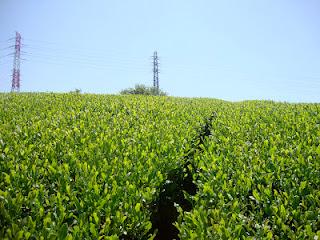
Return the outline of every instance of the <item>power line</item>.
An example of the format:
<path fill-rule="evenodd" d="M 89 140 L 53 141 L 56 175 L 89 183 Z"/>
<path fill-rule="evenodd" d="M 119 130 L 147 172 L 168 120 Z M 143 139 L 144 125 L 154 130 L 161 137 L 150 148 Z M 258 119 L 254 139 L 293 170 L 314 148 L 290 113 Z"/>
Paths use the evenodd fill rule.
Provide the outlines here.
<path fill-rule="evenodd" d="M 57 45 L 57 43 L 27 38 L 27 40 L 34 42 L 39 42 L 45 45 L 45 47 L 41 46 L 36 48 L 34 44 L 30 46 L 26 45 L 26 48 L 30 48 L 40 50 L 52 50 L 57 56 L 63 58 L 70 56 L 65 55 L 69 53 L 74 57 L 78 58 L 82 57 L 86 59 L 93 58 L 89 60 L 100 61 L 106 59 L 114 61 L 114 62 L 119 61 L 120 64 L 127 62 L 131 64 L 135 64 L 141 61 L 141 64 L 145 65 L 145 60 L 140 58 L 133 58 L 127 59 L 127 53 L 125 53 L 126 57 L 124 58 L 119 58 L 119 53 L 113 54 L 108 50 L 103 56 L 99 55 L 100 56 L 85 54 L 83 54 L 84 48 L 76 48 L 72 47 L 64 48 L 58 48 L 46 47 L 46 45 Z M 250 76 L 251 72 L 235 69 L 231 66 L 224 66 L 220 64 L 219 65 L 215 64 L 201 63 L 201 65 L 195 68 L 199 67 L 208 71 L 217 71 L 215 70 L 234 73 L 238 73 Z M 186 63 L 182 64 L 178 64 L 175 63 L 171 64 L 167 64 L 170 68 L 175 70 L 190 71 L 194 71 L 195 67 L 194 64 L 188 64 Z M 317 75 L 319 76 L 297 76 L 300 78 L 311 78 L 320 79 L 320 73 L 311 75 Z M 260 72 L 265 76 L 268 75 L 275 77 L 278 75 L 267 71 Z M 57 51 L 62 52 L 61 56 Z M 101 53 L 101 50 L 97 50 L 97 52 Z M 74 53 L 72 49 L 76 50 Z M 285 76 L 278 76 L 281 77 L 287 77 Z"/>
<path fill-rule="evenodd" d="M 110 63 L 123 66 L 130 66 L 137 67 L 146 68 L 145 64 L 135 62 L 127 61 L 123 59 L 108 59 L 110 58 L 102 59 L 94 59 L 85 57 L 71 56 L 66 56 L 51 54 L 27 53 L 26 55 L 29 59 L 36 58 L 49 59 L 58 61 L 65 60 L 76 63 L 83 63 L 96 64 L 98 63 L 102 65 L 103 64 L 110 64 Z"/>
<path fill-rule="evenodd" d="M 108 54 L 108 56 L 115 56 L 119 57 L 120 55 L 128 57 L 128 52 L 126 51 L 119 51 L 119 49 L 117 49 L 111 46 L 107 49 L 86 49 L 82 46 L 78 47 L 73 46 L 69 46 L 61 47 L 64 45 L 60 44 L 54 44 L 56 43 L 47 44 L 40 44 L 32 42 L 33 41 L 29 42 L 27 41 L 25 45 L 26 48 L 32 48 L 32 49 L 58 52 L 74 54 L 79 54 L 77 53 L 85 54 L 86 56 L 94 54 L 98 54 L 100 57 L 102 52 L 105 54 L 103 55 Z M 145 59 L 135 57 L 131 57 L 132 59 L 145 61 Z"/>
<path fill-rule="evenodd" d="M 59 61 L 57 60 L 38 58 L 28 58 L 27 62 L 26 63 L 36 62 L 44 64 L 55 65 L 65 67 L 67 66 L 70 67 L 69 65 L 71 64 L 80 65 L 86 68 L 98 69 L 103 70 L 112 70 L 123 71 L 127 71 L 130 69 L 130 71 L 143 72 L 149 72 L 149 69 L 137 68 L 129 68 L 125 66 L 115 65 L 103 64 L 105 65 L 98 65 L 93 63 L 89 63 L 73 61 L 67 60 L 68 61 L 63 60 Z"/>
<path fill-rule="evenodd" d="M 47 53 L 51 54 L 54 53 L 54 55 L 60 55 L 64 56 L 69 55 L 82 57 L 100 59 L 111 58 L 115 59 L 119 59 L 129 61 L 133 61 L 137 62 L 138 61 L 146 63 L 144 58 L 131 57 L 129 59 L 127 56 L 128 54 L 125 55 L 125 57 L 121 57 L 119 54 L 115 54 L 109 51 L 104 52 L 104 55 L 101 55 L 101 53 L 98 55 L 91 53 L 87 53 L 83 51 L 70 51 L 70 49 L 47 48 L 40 48 L 32 46 L 27 46 L 24 48 L 33 50 L 32 51 L 32 52 L 41 53 Z"/>
<path fill-rule="evenodd" d="M 46 64 L 63 66 L 65 67 L 71 64 L 78 65 L 82 67 L 95 69 L 108 70 L 147 72 L 152 71 L 148 67 L 144 58 L 128 57 L 128 54 L 123 52 L 121 53 L 111 49 L 103 51 L 103 56 L 100 49 L 96 51 L 88 49 L 71 47 L 66 48 L 62 47 L 56 43 L 37 40 L 32 40 L 28 39 L 26 44 L 20 43 L 20 48 L 22 47 L 29 50 L 29 53 L 25 53 L 20 50 L 20 56 L 24 55 L 28 57 L 28 63 L 36 62 Z M 306 76 L 299 75 L 292 76 L 281 69 L 277 69 L 283 72 L 274 73 L 267 69 L 260 71 L 261 79 L 247 81 L 251 78 L 257 78 L 253 72 L 237 69 L 233 66 L 226 66 L 219 64 L 205 63 L 198 62 L 198 64 L 178 63 L 170 63 L 170 58 L 165 63 L 165 69 L 167 73 L 179 71 L 187 73 L 193 72 L 195 76 L 202 76 L 201 73 L 211 71 L 215 74 L 219 73 L 219 75 L 223 74 L 228 77 L 234 79 L 236 75 L 241 84 L 248 84 L 248 86 L 258 86 L 271 85 L 277 87 L 287 87 L 291 89 L 294 85 L 301 86 L 305 89 L 310 89 L 318 88 L 320 83 L 320 74 L 307 72 Z M 159 60 L 158 53 L 154 52 L 152 59 L 153 85 L 156 89 L 159 89 Z M 16 45 L 2 48 L 2 50 L 10 49 Z M 10 54 L 0 57 L 0 60 L 9 57 Z M 8 63 L 6 62 L 0 62 L 0 67 Z M 19 61 L 24 61 L 21 57 Z M 8 45 L 11 42 L 7 41 Z M 10 53 L 14 55 L 15 53 Z"/>
<path fill-rule="evenodd" d="M 150 70 L 144 67 L 138 67 L 126 65 L 115 64 L 105 63 L 101 63 L 97 64 L 96 62 L 91 62 L 81 61 L 66 59 L 59 60 L 54 58 L 48 58 L 44 59 L 40 57 L 34 57 L 28 57 L 28 62 L 34 62 L 34 61 L 46 63 L 50 63 L 57 64 L 63 66 L 78 65 L 90 67 L 97 67 L 103 69 L 110 68 L 115 70 L 119 69 L 128 71 L 129 69 L 132 70 L 150 71 Z"/>

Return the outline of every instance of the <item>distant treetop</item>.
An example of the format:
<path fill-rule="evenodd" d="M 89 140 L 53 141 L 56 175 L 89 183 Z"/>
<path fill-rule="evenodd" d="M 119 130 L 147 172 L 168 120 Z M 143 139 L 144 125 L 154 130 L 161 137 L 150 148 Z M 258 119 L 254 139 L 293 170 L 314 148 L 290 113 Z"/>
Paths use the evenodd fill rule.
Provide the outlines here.
<path fill-rule="evenodd" d="M 165 96 L 168 94 L 160 89 L 159 90 L 154 87 L 149 87 L 142 84 L 136 84 L 134 88 L 128 88 L 121 91 L 120 94 L 127 95 L 135 94 L 138 95 L 154 95 Z"/>

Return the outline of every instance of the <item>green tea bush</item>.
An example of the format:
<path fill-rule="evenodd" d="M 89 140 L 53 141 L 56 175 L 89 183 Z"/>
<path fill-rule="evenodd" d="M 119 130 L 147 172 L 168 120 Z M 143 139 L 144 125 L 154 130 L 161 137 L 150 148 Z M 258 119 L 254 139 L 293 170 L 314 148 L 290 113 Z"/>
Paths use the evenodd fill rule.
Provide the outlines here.
<path fill-rule="evenodd" d="M 167 172 L 176 167 L 189 143 L 188 138 L 194 134 L 197 126 L 210 111 L 210 104 L 207 99 L 198 101 L 163 97 L 90 95 L 86 94 L 0 94 L 0 103 L 0 239 L 99 239 L 117 239 L 121 236 L 134 237 L 138 239 L 152 237 L 150 217 L 150 203 L 159 195 L 159 186 L 165 182 Z"/>
<path fill-rule="evenodd" d="M 182 212 L 176 225 L 180 231 L 180 239 L 318 239 L 320 231 L 320 106 L 313 104 L 286 104 L 256 101 L 239 103 L 227 104 L 217 114 L 217 118 L 211 122 L 211 136 L 207 138 L 202 147 L 203 151 L 196 154 L 194 160 L 199 172 L 194 174 L 194 178 L 199 188 L 197 195 L 193 197 L 195 207 L 189 212 Z"/>

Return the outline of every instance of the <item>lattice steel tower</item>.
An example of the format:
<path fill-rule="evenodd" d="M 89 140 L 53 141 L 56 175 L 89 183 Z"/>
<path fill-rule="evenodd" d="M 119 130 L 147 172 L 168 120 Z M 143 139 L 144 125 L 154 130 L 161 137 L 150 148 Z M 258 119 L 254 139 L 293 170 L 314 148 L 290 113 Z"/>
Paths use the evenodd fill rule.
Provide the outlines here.
<path fill-rule="evenodd" d="M 21 36 L 19 32 L 16 32 L 15 42 L 14 49 L 15 47 L 14 58 L 12 74 L 12 86 L 11 91 L 14 92 L 19 92 L 20 90 L 20 65 L 21 47 Z"/>
<path fill-rule="evenodd" d="M 157 51 L 155 51 L 153 57 L 153 87 L 157 90 L 157 94 L 159 94 L 159 59 L 157 53 Z"/>

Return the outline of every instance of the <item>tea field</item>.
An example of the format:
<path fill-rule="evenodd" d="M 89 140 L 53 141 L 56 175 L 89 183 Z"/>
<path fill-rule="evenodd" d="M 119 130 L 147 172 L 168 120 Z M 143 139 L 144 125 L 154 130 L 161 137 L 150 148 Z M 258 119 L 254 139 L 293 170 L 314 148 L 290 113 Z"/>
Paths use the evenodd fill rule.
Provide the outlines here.
<path fill-rule="evenodd" d="M 0 101 L 0 239 L 206 239 L 317 239 L 320 235 L 320 104 L 292 104 L 263 101 L 249 101 L 234 103 L 211 99 L 80 94 L 30 93 L 10 94 L 1 93 Z"/>

